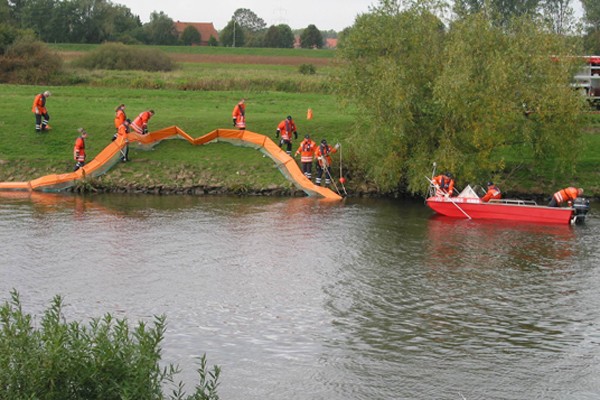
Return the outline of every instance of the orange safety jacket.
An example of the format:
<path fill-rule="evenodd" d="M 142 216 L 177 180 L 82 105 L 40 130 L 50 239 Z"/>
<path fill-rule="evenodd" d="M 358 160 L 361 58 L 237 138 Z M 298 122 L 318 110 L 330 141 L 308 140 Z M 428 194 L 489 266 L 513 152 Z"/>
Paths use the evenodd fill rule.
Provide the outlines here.
<path fill-rule="evenodd" d="M 501 192 L 499 188 L 495 185 L 493 185 L 488 188 L 488 190 L 486 194 L 482 199 L 483 202 L 487 202 L 491 199 L 501 199 Z"/>
<path fill-rule="evenodd" d="M 336 153 L 337 149 L 328 145 L 321 144 L 317 148 L 315 152 L 315 155 L 317 158 L 319 166 L 322 167 L 330 166 L 332 162 L 332 160 L 329 154 Z M 326 164 L 323 163 L 324 159 L 326 162 Z"/>
<path fill-rule="evenodd" d="M 313 140 L 309 138 L 310 139 L 304 139 L 300 144 L 296 152 L 296 154 L 300 153 L 301 157 L 301 162 L 306 163 L 312 163 L 315 152 L 317 148 L 316 144 Z"/>
<path fill-rule="evenodd" d="M 131 124 L 131 126 L 137 133 L 142 134 L 147 130 L 147 124 L 152 115 L 149 111 L 145 111 L 141 113 L 136 118 Z"/>
<path fill-rule="evenodd" d="M 454 184 L 454 180 L 444 175 L 438 175 L 432 179 L 432 183 L 439 186 L 439 189 L 443 192 L 439 193 L 436 192 L 437 196 L 438 195 L 447 193 L 451 195 L 453 194 Z"/>
<path fill-rule="evenodd" d="M 292 133 L 297 131 L 295 124 L 293 120 L 288 120 L 287 118 L 280 122 L 278 126 L 277 131 L 281 133 L 281 138 L 284 140 L 291 141 L 291 137 Z"/>
<path fill-rule="evenodd" d="M 114 122 L 115 128 L 117 128 L 118 129 L 122 123 L 126 120 L 126 115 L 123 109 L 122 108 L 118 108 L 116 111 Z"/>
<path fill-rule="evenodd" d="M 35 96 L 32 107 L 32 112 L 36 114 L 46 114 L 47 112 L 46 105 L 45 107 L 46 102 L 46 98 L 43 94 L 39 94 Z"/>
<path fill-rule="evenodd" d="M 573 187 L 570 187 L 563 189 L 555 193 L 553 196 L 557 204 L 561 204 L 567 201 L 571 200 L 575 200 L 578 196 L 578 189 Z"/>
<path fill-rule="evenodd" d="M 120 124 L 118 128 L 117 135 L 122 137 L 126 138 L 129 136 L 127 136 L 129 132 L 129 126 L 128 126 L 124 124 Z"/>
<path fill-rule="evenodd" d="M 237 119 L 237 118 L 241 116 L 244 117 L 245 115 L 245 104 L 243 103 L 237 103 L 232 112 L 232 117 Z"/>
<path fill-rule="evenodd" d="M 85 161 L 86 154 L 85 153 L 85 139 L 81 136 L 76 139 L 74 147 L 74 159 L 79 162 L 81 162 Z"/>

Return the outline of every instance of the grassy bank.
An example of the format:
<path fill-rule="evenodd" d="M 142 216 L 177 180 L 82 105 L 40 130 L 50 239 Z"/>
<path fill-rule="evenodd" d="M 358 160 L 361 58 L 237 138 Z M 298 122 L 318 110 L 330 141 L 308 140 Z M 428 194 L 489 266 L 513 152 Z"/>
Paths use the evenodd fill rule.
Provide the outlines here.
<path fill-rule="evenodd" d="M 127 105 L 128 116 L 132 118 L 145 109 L 153 108 L 157 113 L 150 122 L 150 129 L 155 130 L 176 125 L 196 138 L 215 129 L 231 127 L 231 110 L 241 96 L 246 98 L 248 129 L 273 137 L 278 123 L 288 115 L 294 116 L 301 136 L 307 133 L 319 140 L 325 138 L 332 142 L 344 140 L 344 131 L 353 119 L 337 107 L 334 96 L 319 94 L 294 94 L 278 92 L 255 93 L 99 88 L 73 86 L 48 88 L 54 93 L 47 102 L 52 129 L 49 133 L 39 134 L 34 133 L 34 117 L 30 110 L 33 96 L 46 88 L 26 86 L 1 85 L 0 93 L 0 181 L 25 181 L 50 173 L 63 173 L 71 170 L 73 145 L 78 127 L 84 127 L 89 133 L 87 143 L 88 161 L 108 144 L 114 132 L 113 121 L 114 109 L 121 101 Z M 241 192 L 271 188 L 291 188 L 291 184 L 276 169 L 271 160 L 255 150 L 237 147 L 222 143 L 203 146 L 192 146 L 181 139 L 161 143 L 152 152 L 132 148 L 130 155 L 132 162 L 118 165 L 100 180 L 99 184 L 122 186 L 177 187 L 201 185 L 215 187 L 228 187 Z M 313 108 L 314 120 L 306 120 L 307 108 Z M 294 144 L 299 145 L 300 137 Z"/>
<path fill-rule="evenodd" d="M 127 111 L 132 120 L 141 110 L 153 108 L 157 113 L 150 123 L 151 130 L 176 125 L 196 138 L 217 128 L 231 128 L 231 109 L 242 96 L 248 100 L 248 130 L 273 136 L 277 125 L 288 113 L 294 116 L 301 136 L 309 132 L 317 141 L 325 137 L 331 142 L 344 142 L 354 118 L 349 111 L 340 108 L 330 86 L 335 73 L 334 52 L 329 50 L 183 47 L 160 47 L 176 57 L 220 56 L 222 62 L 207 62 L 194 58 L 178 63 L 179 68 L 173 72 L 103 71 L 71 70 L 74 84 L 60 87 L 45 87 L 0 85 L 0 181 L 26 181 L 46 174 L 68 172 L 72 167 L 72 149 L 78 126 L 88 129 L 88 160 L 109 143 L 114 130 L 112 123 L 114 107 L 122 102 L 128 105 Z M 281 175 L 268 158 L 253 150 L 222 144 L 194 147 L 183 141 L 166 141 L 152 151 L 144 151 L 133 148 L 131 153 L 132 163 L 117 166 L 94 184 L 112 187 L 168 187 L 175 188 L 201 186 L 229 188 L 241 193 L 271 189 L 291 190 L 292 186 Z M 600 144 L 600 114 L 589 113 L 576 164 L 576 173 L 552 174 L 552 159 L 541 165 L 532 165 L 531 158 L 514 156 L 509 150 L 501 154 L 506 160 L 506 168 L 496 181 L 507 195 L 529 195 L 546 196 L 560 188 L 572 185 L 585 187 L 587 196 L 600 197 L 600 156 L 595 150 Z M 47 101 L 53 130 L 47 135 L 35 135 L 33 115 L 30 111 L 33 95 L 49 88 L 55 94 Z M 318 67 L 316 76 L 299 74 L 297 65 L 320 57 L 328 63 Z M 95 45 L 52 45 L 63 54 L 79 54 L 93 49 Z M 350 190 L 365 191 L 366 182 L 352 180 L 347 184 Z M 238 57 L 248 55 L 266 57 L 256 62 L 242 62 Z M 295 59 L 293 64 L 278 63 L 272 59 Z M 306 120 L 307 108 L 313 108 L 314 120 Z M 458 179 L 460 188 L 466 184 Z"/>

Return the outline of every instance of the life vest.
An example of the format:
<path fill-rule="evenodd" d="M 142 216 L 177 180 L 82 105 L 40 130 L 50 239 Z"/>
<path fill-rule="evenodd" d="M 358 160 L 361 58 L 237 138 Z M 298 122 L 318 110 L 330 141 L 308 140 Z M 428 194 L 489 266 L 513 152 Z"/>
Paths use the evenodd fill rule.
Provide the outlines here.
<path fill-rule="evenodd" d="M 81 162 L 85 161 L 85 142 L 84 138 L 80 136 L 76 139 L 74 149 L 74 157 L 76 161 Z"/>
<path fill-rule="evenodd" d="M 46 114 L 47 110 L 45 106 L 46 102 L 46 97 L 42 94 L 38 94 L 34 99 L 32 107 L 32 112 L 38 114 Z"/>
<path fill-rule="evenodd" d="M 114 122 L 115 128 L 117 128 L 118 129 L 121 124 L 126 120 L 126 115 L 124 111 L 120 106 L 116 111 L 115 116 Z"/>
<path fill-rule="evenodd" d="M 578 192 L 577 188 L 572 187 L 568 187 L 557 192 L 553 195 L 554 198 L 557 203 L 557 204 L 561 204 L 567 201 L 571 200 L 575 200 L 578 196 Z"/>
<path fill-rule="evenodd" d="M 129 126 L 122 123 L 123 124 L 119 125 L 117 134 L 120 136 L 127 138 L 127 134 L 129 133 Z"/>
<path fill-rule="evenodd" d="M 131 126 L 137 133 L 141 134 L 144 134 L 144 131 L 147 130 L 147 124 L 152 115 L 149 111 L 145 111 L 141 113 L 136 118 L 131 124 Z"/>
<path fill-rule="evenodd" d="M 301 143 L 297 151 L 301 156 L 301 162 L 306 163 L 311 163 L 316 150 L 316 144 L 313 140 L 309 139 L 304 139 Z"/>
<path fill-rule="evenodd" d="M 447 193 L 452 195 L 454 186 L 454 180 L 444 175 L 438 175 L 432 179 L 432 183 L 439 186 L 436 191 L 437 196 L 443 195 Z"/>
<path fill-rule="evenodd" d="M 293 120 L 289 120 L 286 118 L 285 120 L 281 121 L 281 122 L 278 126 L 278 130 L 280 131 L 282 140 L 291 141 L 291 135 L 296 129 L 295 122 L 294 124 Z"/>
<path fill-rule="evenodd" d="M 330 154 L 337 152 L 337 149 L 330 147 L 332 146 L 322 144 L 321 143 L 316 150 L 315 155 L 317 158 L 319 166 L 322 167 L 330 166 L 332 162 L 332 160 L 330 156 Z M 325 165 L 323 161 L 327 162 L 326 163 Z"/>
<path fill-rule="evenodd" d="M 500 199 L 501 197 L 501 192 L 499 188 L 495 185 L 493 185 L 488 188 L 488 190 L 486 194 L 482 199 L 483 202 L 487 202 L 492 199 Z"/>

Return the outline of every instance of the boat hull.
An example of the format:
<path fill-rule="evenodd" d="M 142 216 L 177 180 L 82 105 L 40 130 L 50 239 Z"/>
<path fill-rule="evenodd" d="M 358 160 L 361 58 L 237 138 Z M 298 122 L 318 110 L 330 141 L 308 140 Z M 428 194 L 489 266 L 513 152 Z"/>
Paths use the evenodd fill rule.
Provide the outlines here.
<path fill-rule="evenodd" d="M 436 213 L 450 217 L 468 219 L 485 219 L 519 221 L 533 223 L 556 224 L 570 224 L 574 211 L 572 207 L 550 207 L 516 201 L 510 202 L 494 202 L 484 203 L 478 198 L 465 198 L 455 197 L 449 198 L 438 196 L 434 196 L 426 199 L 426 204 Z"/>

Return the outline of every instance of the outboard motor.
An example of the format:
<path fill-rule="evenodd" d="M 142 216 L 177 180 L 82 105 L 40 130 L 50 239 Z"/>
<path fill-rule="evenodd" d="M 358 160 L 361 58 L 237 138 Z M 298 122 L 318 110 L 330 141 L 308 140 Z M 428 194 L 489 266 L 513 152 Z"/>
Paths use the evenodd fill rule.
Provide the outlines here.
<path fill-rule="evenodd" d="M 579 197 L 574 200 L 573 205 L 574 213 L 573 211 L 572 223 L 583 223 L 585 220 L 585 218 L 590 209 L 590 201 L 585 198 Z"/>

